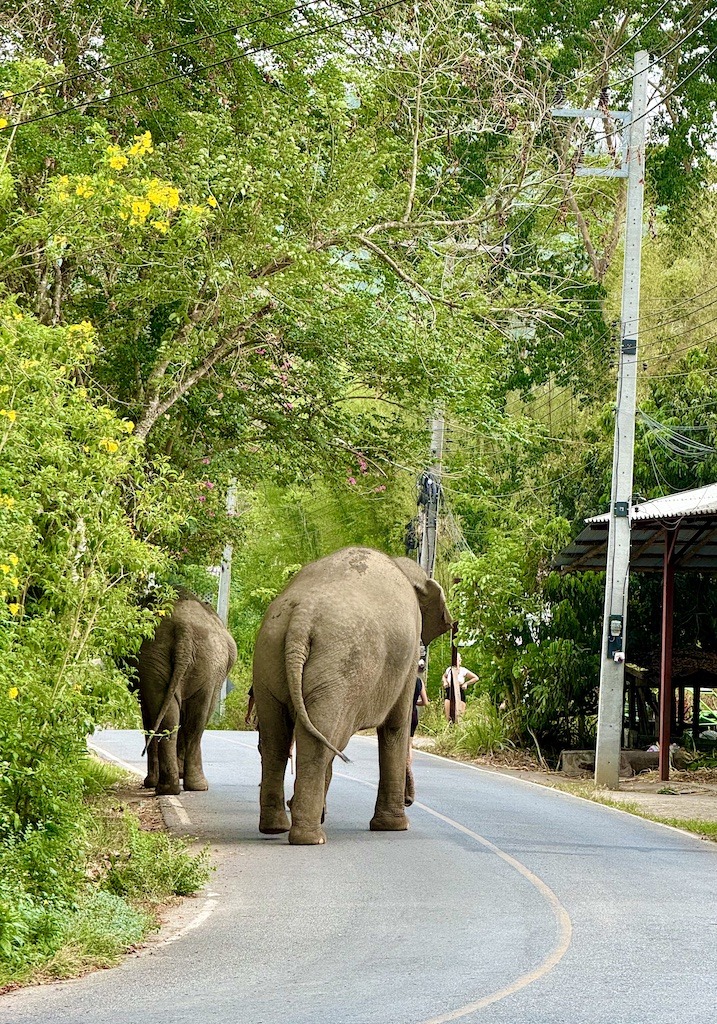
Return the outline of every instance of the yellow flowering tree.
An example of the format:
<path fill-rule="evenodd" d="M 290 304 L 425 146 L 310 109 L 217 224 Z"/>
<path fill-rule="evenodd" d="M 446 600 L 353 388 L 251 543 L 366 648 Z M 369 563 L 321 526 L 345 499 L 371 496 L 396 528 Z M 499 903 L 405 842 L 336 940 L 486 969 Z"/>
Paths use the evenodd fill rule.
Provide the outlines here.
<path fill-rule="evenodd" d="M 109 408 L 92 386 L 81 382 L 94 360 L 98 336 L 88 320 L 62 328 L 45 327 L 9 301 L 0 302 L 0 633 L 0 834 L 9 829 L 19 835 L 52 821 L 71 838 L 68 820 L 79 783 L 77 763 L 85 751 L 85 735 L 96 725 L 132 711 L 131 698 L 113 659 L 130 655 L 157 620 L 141 603 L 149 574 L 165 575 L 168 562 L 166 547 L 178 533 L 181 518 L 165 467 L 158 463 L 147 473 L 141 444 L 133 437 L 134 424 Z"/>

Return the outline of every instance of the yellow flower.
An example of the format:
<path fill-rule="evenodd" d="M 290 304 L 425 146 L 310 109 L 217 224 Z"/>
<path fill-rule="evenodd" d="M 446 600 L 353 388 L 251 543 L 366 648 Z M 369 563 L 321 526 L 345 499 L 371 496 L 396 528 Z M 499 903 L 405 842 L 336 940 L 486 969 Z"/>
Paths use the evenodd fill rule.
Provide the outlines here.
<path fill-rule="evenodd" d="M 13 686 L 8 689 L 7 695 L 10 700 L 14 700 L 19 696 L 19 691 L 17 687 Z"/>
<path fill-rule="evenodd" d="M 11 422 L 15 422 L 17 415 L 16 411 L 13 409 L 8 410 L 0 409 L 0 416 L 4 416 Z"/>
<path fill-rule="evenodd" d="M 126 221 L 128 218 L 128 213 L 124 211 L 119 211 L 119 216 L 121 220 Z"/>
<path fill-rule="evenodd" d="M 89 198 L 93 196 L 95 191 L 87 182 L 81 181 L 76 185 L 75 194 L 81 198 Z"/>
<path fill-rule="evenodd" d="M 111 439 L 107 438 L 102 438 L 98 443 L 100 447 L 104 448 L 107 452 L 111 453 L 115 453 L 119 448 L 119 444 L 115 441 Z"/>
<path fill-rule="evenodd" d="M 207 205 L 208 205 L 212 208 L 216 208 L 218 205 L 217 201 L 214 196 L 210 196 L 206 199 Z"/>
<path fill-rule="evenodd" d="M 11 570 L 9 565 L 7 564 L 0 564 L 0 571 L 2 571 L 5 575 L 9 574 Z"/>
<path fill-rule="evenodd" d="M 84 320 L 78 324 L 72 324 L 67 327 L 67 331 L 72 334 L 76 333 L 79 334 L 94 335 L 95 329 L 91 322 Z"/>
<path fill-rule="evenodd" d="M 137 157 L 141 157 L 148 153 L 152 153 L 153 149 L 151 133 L 148 131 L 139 136 L 135 136 L 135 142 L 128 150 L 130 156 Z"/>
<path fill-rule="evenodd" d="M 174 186 L 158 179 L 153 179 L 148 182 L 146 196 L 155 205 L 161 206 L 168 209 L 177 209 L 180 204 L 180 194 L 178 189 Z"/>
<path fill-rule="evenodd" d="M 15 499 L 8 495 L 0 495 L 0 507 L 11 508 L 15 505 Z M 10 560 L 17 557 L 18 556 L 10 556 Z M 13 564 L 17 564 L 15 561 Z"/>
<path fill-rule="evenodd" d="M 139 223 L 144 223 L 151 210 L 151 203 L 145 199 L 133 199 L 131 208 L 133 219 Z"/>
<path fill-rule="evenodd" d="M 122 428 L 127 434 L 131 434 L 134 430 L 135 426 L 134 422 L 130 420 L 126 420 L 121 423 Z"/>
<path fill-rule="evenodd" d="M 13 319 L 18 322 L 23 320 L 25 316 L 21 313 L 18 312 L 13 314 Z"/>
<path fill-rule="evenodd" d="M 10 578 L 10 582 L 12 583 L 15 588 L 19 588 L 20 584 L 20 581 L 18 577 L 14 576 Z"/>
<path fill-rule="evenodd" d="M 122 151 L 120 147 L 116 145 L 111 145 L 107 147 L 106 152 L 109 158 L 108 163 L 111 168 L 117 170 L 122 170 L 128 163 L 128 159 Z"/>
<path fill-rule="evenodd" d="M 168 221 L 164 220 L 155 220 L 151 222 L 153 227 L 161 234 L 165 235 L 168 233 L 170 226 Z"/>
<path fill-rule="evenodd" d="M 8 556 L 8 561 L 14 566 L 18 566 L 19 560 L 18 555 L 13 553 Z M 14 499 L 9 499 L 12 500 Z"/>
<path fill-rule="evenodd" d="M 3 117 L 0 117 L 0 130 L 1 130 L 5 129 L 8 125 L 9 123 L 7 119 Z"/>
<path fill-rule="evenodd" d="M 18 615 L 21 607 L 18 603 L 14 602 L 13 603 L 9 603 L 7 607 L 8 607 L 12 615 Z"/>

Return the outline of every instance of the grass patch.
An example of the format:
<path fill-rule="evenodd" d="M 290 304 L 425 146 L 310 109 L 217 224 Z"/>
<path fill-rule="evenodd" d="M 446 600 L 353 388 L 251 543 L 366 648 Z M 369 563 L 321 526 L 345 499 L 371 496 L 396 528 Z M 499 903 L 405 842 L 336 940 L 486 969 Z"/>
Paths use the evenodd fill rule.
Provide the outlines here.
<path fill-rule="evenodd" d="M 453 756 L 473 758 L 513 747 L 504 719 L 487 695 L 481 695 L 475 698 L 470 697 L 464 714 L 456 725 L 449 724 L 444 716 L 443 701 L 431 701 L 428 707 L 420 709 L 418 734 L 433 738 L 435 753 Z"/>
<path fill-rule="evenodd" d="M 117 788 L 136 788 L 137 779 L 122 769 L 88 757 L 81 764 L 82 810 L 66 829 L 33 828 L 18 836 L 0 835 L 0 987 L 25 982 L 71 977 L 93 968 L 110 966 L 157 927 L 157 909 L 174 897 L 195 894 L 209 878 L 208 850 L 192 855 L 184 842 L 161 831 L 143 831 L 137 816 L 122 805 Z"/>
<path fill-rule="evenodd" d="M 675 827 L 713 841 L 717 842 L 717 822 L 703 819 L 697 819 L 681 818 L 657 814 L 652 811 L 648 811 L 635 801 L 623 801 L 610 796 L 604 790 L 596 789 L 589 783 L 551 782 L 546 786 L 595 802 L 618 809 L 645 819 Z"/>

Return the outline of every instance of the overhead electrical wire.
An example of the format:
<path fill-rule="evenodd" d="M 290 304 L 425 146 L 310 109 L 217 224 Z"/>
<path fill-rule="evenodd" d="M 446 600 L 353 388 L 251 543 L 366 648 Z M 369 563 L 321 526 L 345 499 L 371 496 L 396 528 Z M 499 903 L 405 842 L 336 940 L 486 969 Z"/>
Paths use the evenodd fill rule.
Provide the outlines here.
<path fill-rule="evenodd" d="M 691 30 L 684 36 L 679 39 L 665 51 L 648 64 L 644 71 L 648 72 L 685 43 L 695 34 L 710 21 L 713 21 L 717 12 L 713 11 L 702 20 L 696 27 Z M 640 72 L 634 72 L 610 84 L 611 89 L 634 80 Z"/>
<path fill-rule="evenodd" d="M 717 46 L 714 46 L 709 52 L 696 66 L 666 93 L 660 96 L 659 101 L 646 109 L 643 113 L 623 124 L 615 126 L 613 131 L 602 135 L 594 136 L 589 140 L 590 144 L 606 140 L 624 131 L 637 122 L 657 110 L 692 78 L 717 52 Z"/>
<path fill-rule="evenodd" d="M 674 5 L 674 0 L 663 0 L 663 2 L 649 18 L 621 44 L 604 57 L 599 63 L 585 70 L 582 70 L 576 74 L 562 74 L 559 76 L 567 82 L 574 81 L 578 81 L 591 76 L 597 71 L 602 70 L 607 62 L 613 60 L 615 56 L 627 47 L 632 42 L 641 35 L 644 30 L 666 9 Z"/>
<path fill-rule="evenodd" d="M 151 50 L 142 55 L 107 64 L 100 67 L 66 76 L 50 82 L 41 82 L 29 88 L 15 92 L 4 98 L 13 100 L 40 91 L 58 88 L 63 85 L 90 77 L 100 76 L 117 69 L 155 58 L 167 52 L 175 52 L 226 35 L 235 35 L 241 29 L 269 22 L 284 16 L 301 12 L 320 3 L 328 3 L 330 0 L 308 0 L 308 2 L 278 11 L 213 32 L 207 32 L 199 36 L 175 41 L 160 48 Z"/>
<path fill-rule="evenodd" d="M 355 15 L 319 26 L 315 28 L 286 38 L 275 43 L 261 45 L 247 48 L 235 55 L 152 81 L 136 87 L 68 105 L 57 111 L 49 112 L 19 121 L 11 122 L 0 130 L 0 134 L 30 124 L 64 115 L 78 109 L 90 107 L 142 92 L 170 82 L 182 79 L 191 79 L 199 73 L 226 65 L 261 52 L 273 51 L 295 42 L 320 35 L 333 29 L 385 11 L 406 3 L 408 0 L 392 0 L 377 7 L 363 10 Z"/>

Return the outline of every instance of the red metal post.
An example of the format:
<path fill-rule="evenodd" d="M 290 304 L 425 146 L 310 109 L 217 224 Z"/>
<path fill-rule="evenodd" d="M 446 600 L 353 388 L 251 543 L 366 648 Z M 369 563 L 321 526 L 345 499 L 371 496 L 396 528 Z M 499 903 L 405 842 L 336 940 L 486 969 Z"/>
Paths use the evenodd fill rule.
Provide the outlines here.
<path fill-rule="evenodd" d="M 674 600 L 674 566 L 673 557 L 678 530 L 672 531 L 664 529 L 663 591 L 662 610 L 661 663 L 660 696 L 659 762 L 660 780 L 665 781 L 669 780 L 670 760 L 671 722 L 673 709 L 672 669 L 673 614 Z"/>

